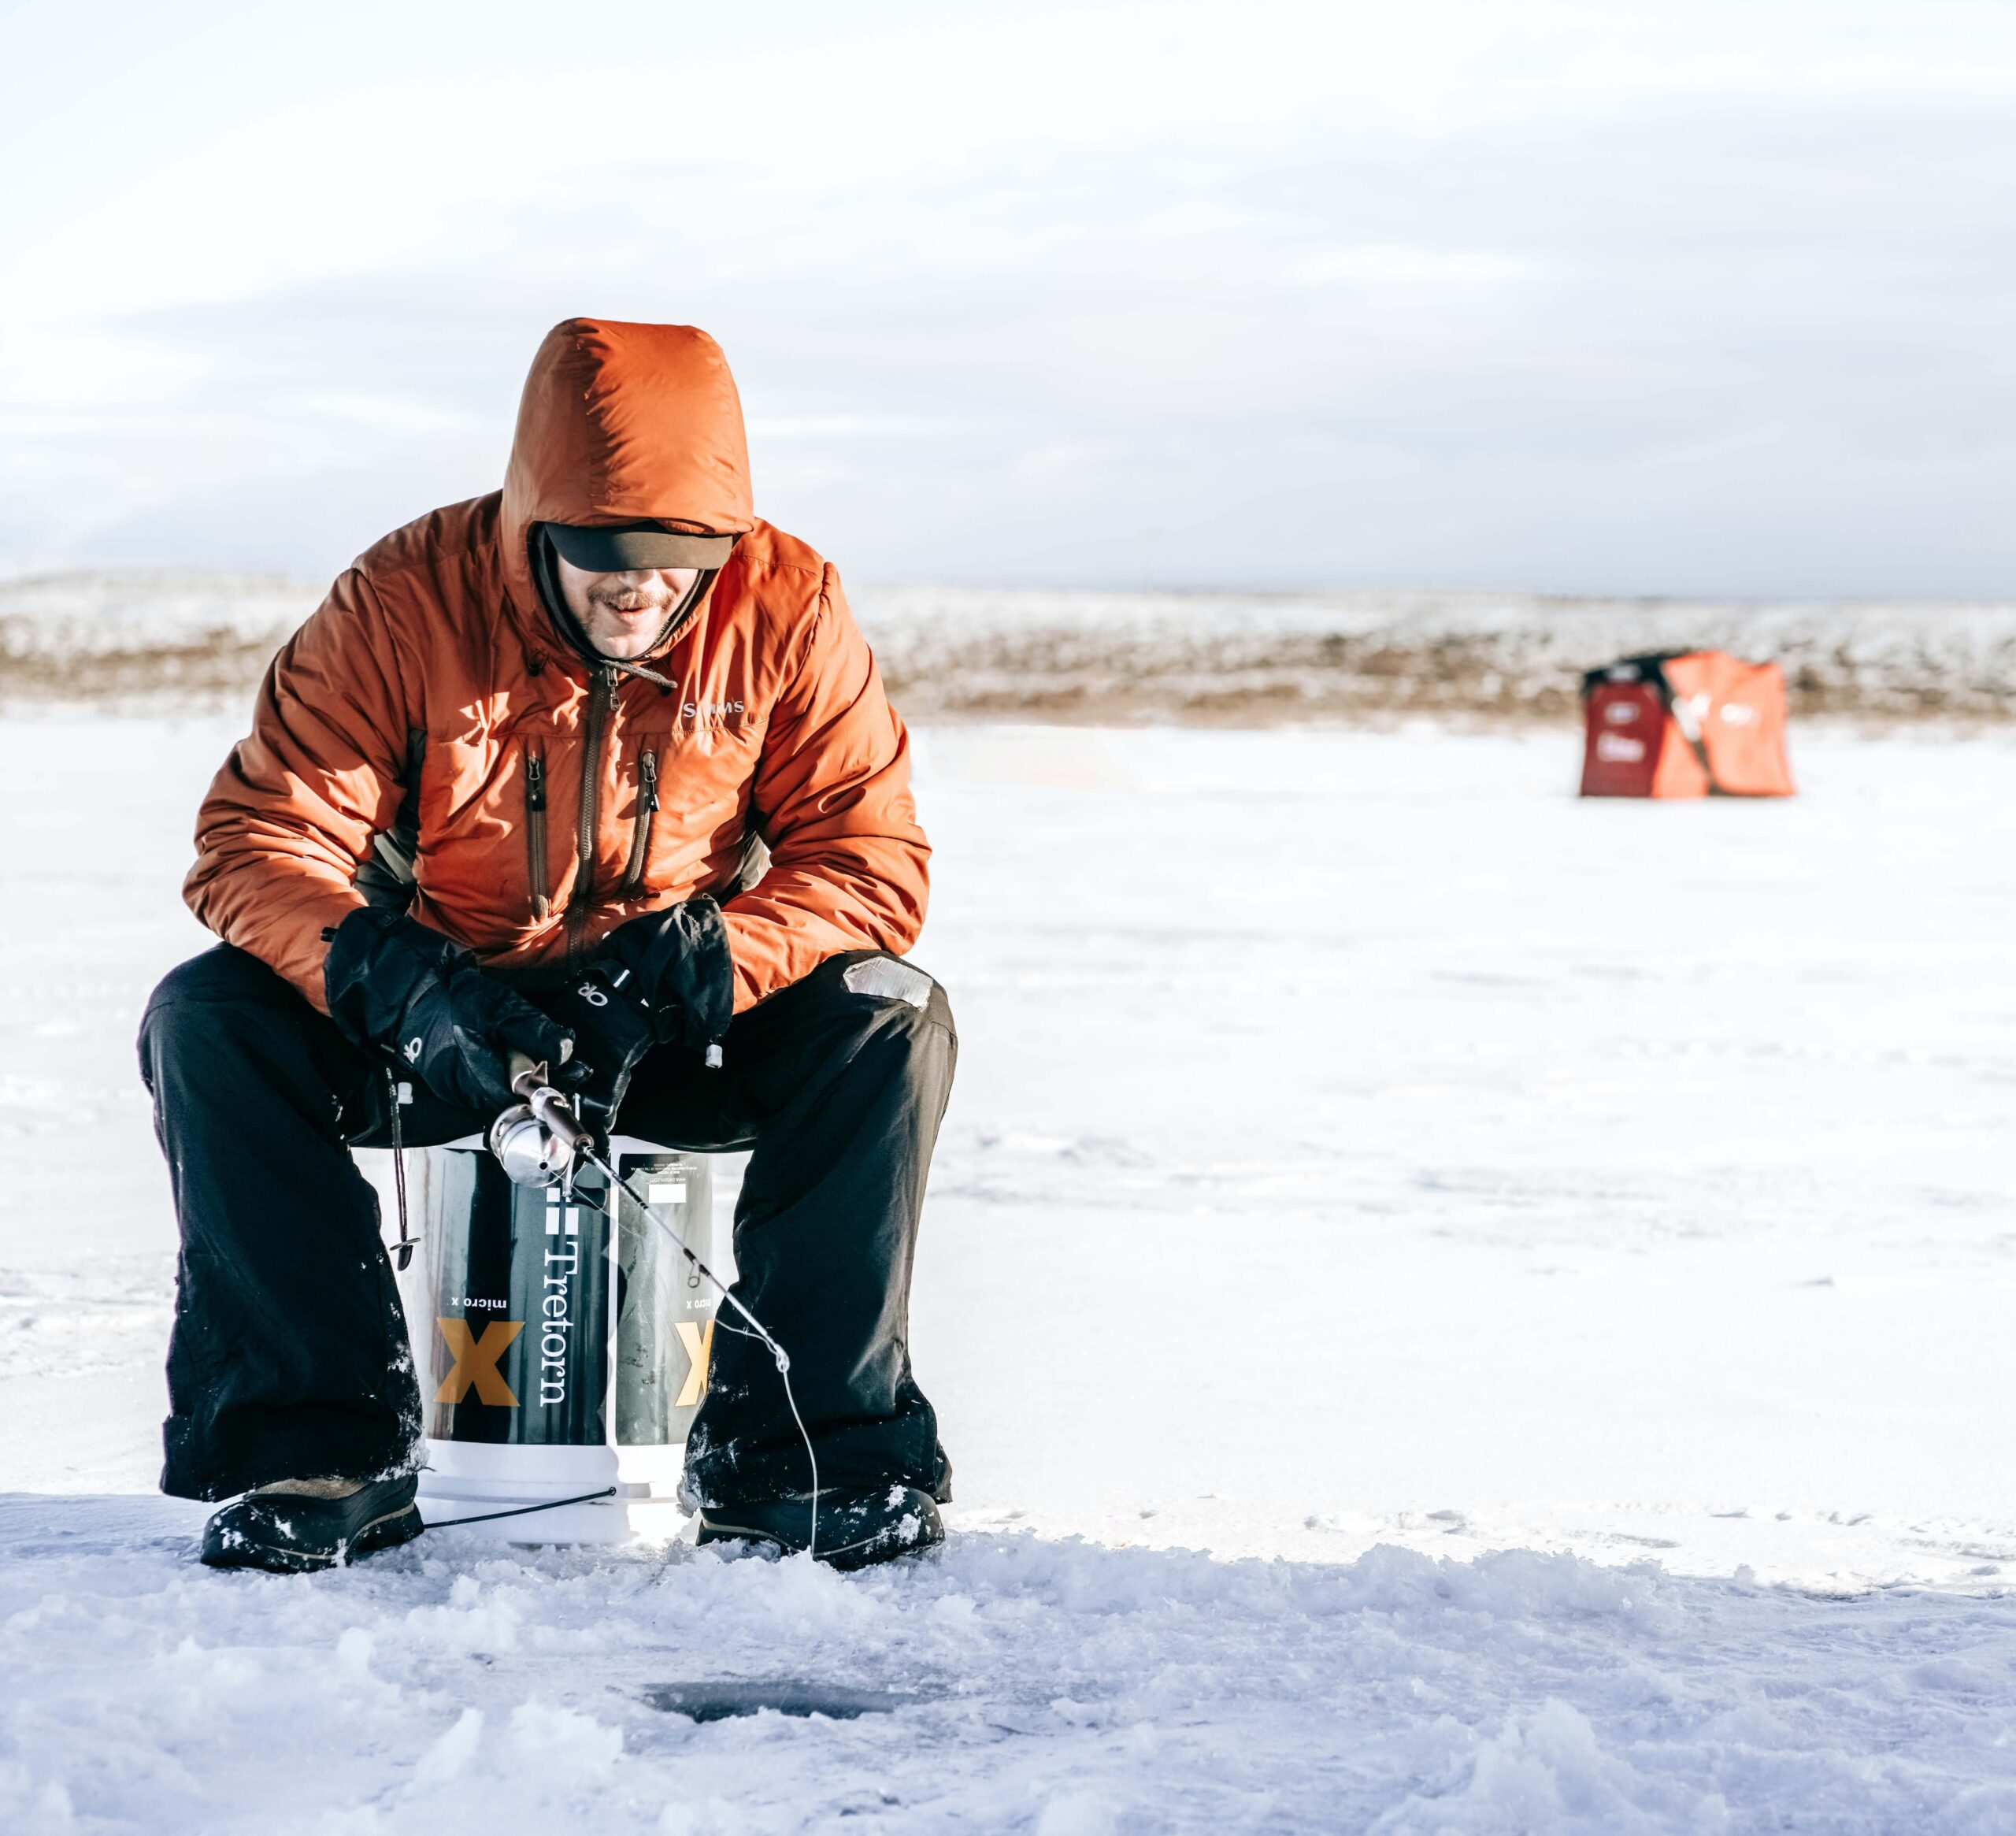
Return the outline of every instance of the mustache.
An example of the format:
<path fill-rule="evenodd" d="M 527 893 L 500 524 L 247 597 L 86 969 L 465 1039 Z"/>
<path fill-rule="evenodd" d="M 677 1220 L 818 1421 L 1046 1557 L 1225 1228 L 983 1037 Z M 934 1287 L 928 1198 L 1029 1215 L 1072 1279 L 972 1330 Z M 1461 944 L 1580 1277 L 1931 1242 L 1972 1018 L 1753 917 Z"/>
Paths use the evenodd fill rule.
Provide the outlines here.
<path fill-rule="evenodd" d="M 665 587 L 655 586 L 649 588 L 591 591 L 587 596 L 591 604 L 624 614 L 655 610 L 670 610 L 676 602 L 676 596 Z"/>

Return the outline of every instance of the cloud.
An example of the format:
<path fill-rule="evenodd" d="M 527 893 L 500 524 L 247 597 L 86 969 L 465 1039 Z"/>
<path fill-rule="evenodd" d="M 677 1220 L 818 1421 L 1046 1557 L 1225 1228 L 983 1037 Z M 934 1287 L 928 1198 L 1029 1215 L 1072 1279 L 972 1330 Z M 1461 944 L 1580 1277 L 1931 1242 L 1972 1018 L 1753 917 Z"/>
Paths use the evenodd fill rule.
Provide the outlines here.
<path fill-rule="evenodd" d="M 161 187 L 91 200 L 89 235 L 102 240 L 165 195 L 184 198 L 148 236 L 165 269 L 80 308 L 74 225 L 38 244 L 65 284 L 0 328 L 30 358 L 0 366 L 0 425 L 7 433 L 0 561 L 200 560 L 252 567 L 338 566 L 391 522 L 497 482 L 524 362 L 547 324 L 575 311 L 704 323 L 728 346 L 750 410 L 760 504 L 864 577 L 1029 584 L 1443 584 L 1627 592 L 1971 595 L 2007 590 L 2016 540 L 2002 531 L 2016 385 L 2001 351 L 2016 294 L 2016 20 L 1991 7 L 1608 8 L 1554 4 L 1524 10 L 1431 6 L 1399 23 L 1370 8 L 1021 9 L 980 24 L 871 13 L 857 31 L 775 8 L 776 50 L 706 43 L 675 73 L 647 66 L 614 91 L 608 134 L 572 70 L 539 75 L 532 45 L 489 44 L 478 68 L 355 86 L 341 69 L 295 106 L 263 90 L 209 139 L 191 132 Z M 280 117 L 298 138 L 360 122 L 365 145 L 275 156 L 295 206 L 262 268 L 254 231 L 277 209 L 269 184 L 229 176 Z M 217 269 L 172 250 L 221 250 Z"/>

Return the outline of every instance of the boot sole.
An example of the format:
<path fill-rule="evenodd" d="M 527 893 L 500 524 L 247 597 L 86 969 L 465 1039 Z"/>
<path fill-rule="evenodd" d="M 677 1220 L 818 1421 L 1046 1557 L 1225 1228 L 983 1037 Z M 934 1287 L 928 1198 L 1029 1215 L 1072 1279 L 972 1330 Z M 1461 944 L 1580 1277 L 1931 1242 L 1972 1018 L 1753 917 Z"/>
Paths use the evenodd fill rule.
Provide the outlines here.
<path fill-rule="evenodd" d="M 836 1549 L 821 1546 L 816 1560 L 839 1572 L 850 1572 L 879 1563 L 920 1556 L 943 1545 L 943 1530 L 935 1537 L 888 1549 L 888 1539 L 880 1535 Z M 733 1524 L 702 1524 L 696 1533 L 696 1545 L 728 1542 L 752 1542 L 771 1548 L 786 1556 L 804 1552 L 802 1545 L 795 1548 L 768 1531 Z"/>
<path fill-rule="evenodd" d="M 364 1525 L 342 1554 L 325 1556 L 280 1545 L 264 1545 L 243 1539 L 213 1554 L 206 1549 L 200 1559 L 205 1565 L 220 1568 L 255 1568 L 276 1573 L 318 1572 L 343 1566 L 362 1556 L 416 1539 L 425 1530 L 416 1503 L 410 1502 Z"/>

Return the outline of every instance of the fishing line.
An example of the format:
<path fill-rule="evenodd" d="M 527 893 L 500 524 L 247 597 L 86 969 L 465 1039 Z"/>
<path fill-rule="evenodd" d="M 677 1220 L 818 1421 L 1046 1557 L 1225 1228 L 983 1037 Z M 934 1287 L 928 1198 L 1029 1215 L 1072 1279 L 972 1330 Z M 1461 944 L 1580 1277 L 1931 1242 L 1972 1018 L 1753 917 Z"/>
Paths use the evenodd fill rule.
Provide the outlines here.
<path fill-rule="evenodd" d="M 613 1485 L 601 1490 L 573 1497 L 555 1500 L 488 1513 L 443 1520 L 425 1521 L 423 1526 L 428 1530 L 521 1515 L 559 1508 L 569 1504 L 593 1502 L 617 1496 L 619 1488 Z"/>
<path fill-rule="evenodd" d="M 811 1476 L 807 1552 L 817 1560 L 817 1515 L 820 1490 L 816 1450 L 798 1406 L 789 1375 L 790 1359 L 784 1348 L 721 1278 L 696 1254 L 674 1227 L 663 1218 L 643 1194 L 588 1142 L 583 1142 L 577 1149 L 580 1155 L 631 1199 L 643 1214 L 665 1233 L 688 1262 L 748 1323 L 749 1333 L 731 1326 L 728 1330 L 758 1340 L 770 1352 L 780 1378 L 787 1404 L 807 1453 Z"/>

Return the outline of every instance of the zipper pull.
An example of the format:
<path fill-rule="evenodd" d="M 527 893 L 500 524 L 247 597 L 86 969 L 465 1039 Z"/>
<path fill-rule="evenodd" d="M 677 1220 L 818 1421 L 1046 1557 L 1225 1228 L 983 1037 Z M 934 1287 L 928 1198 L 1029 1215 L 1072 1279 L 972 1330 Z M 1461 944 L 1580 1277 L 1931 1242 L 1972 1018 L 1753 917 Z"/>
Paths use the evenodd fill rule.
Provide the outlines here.
<path fill-rule="evenodd" d="M 706 1069 L 717 1070 L 722 1068 L 724 1056 L 722 1045 L 717 1041 L 710 1043 L 706 1047 L 704 1056 L 704 1063 Z"/>
<path fill-rule="evenodd" d="M 640 762 L 642 783 L 640 796 L 641 807 L 646 811 L 654 812 L 660 807 L 658 788 L 658 763 L 655 751 L 648 750 L 641 754 Z"/>
<path fill-rule="evenodd" d="M 528 755 L 526 760 L 527 796 L 528 810 L 532 811 L 543 811 L 547 807 L 545 784 L 545 762 L 542 756 L 535 753 Z"/>

